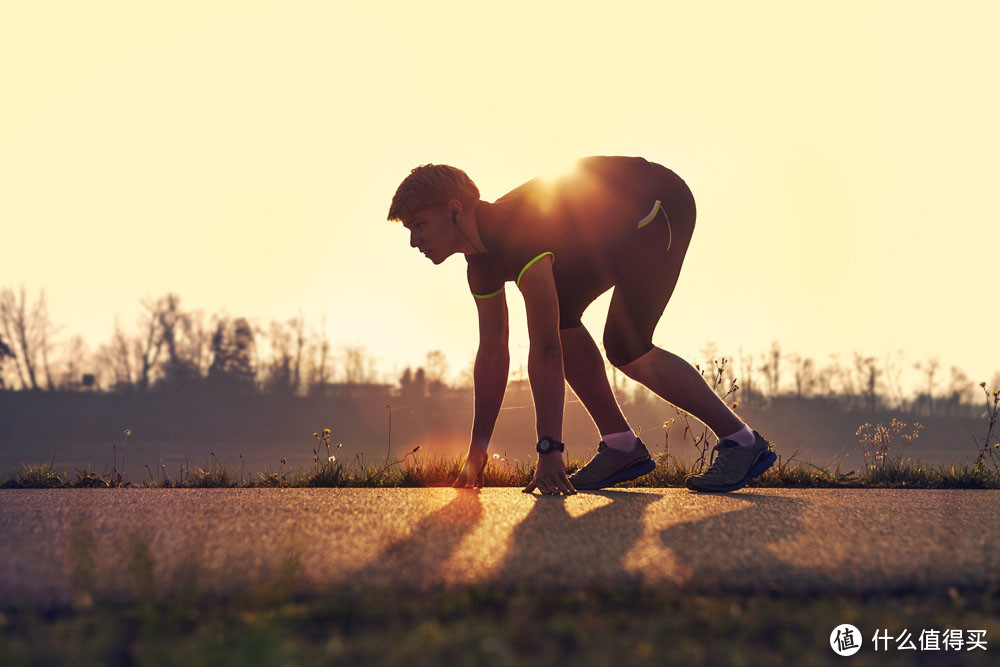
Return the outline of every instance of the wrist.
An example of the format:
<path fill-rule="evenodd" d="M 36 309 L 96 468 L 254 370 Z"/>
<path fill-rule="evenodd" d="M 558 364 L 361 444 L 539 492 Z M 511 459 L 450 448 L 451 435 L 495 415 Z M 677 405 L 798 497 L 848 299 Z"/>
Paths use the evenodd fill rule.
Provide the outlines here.
<path fill-rule="evenodd" d="M 560 442 L 549 436 L 542 436 L 536 445 L 536 451 L 540 454 L 546 454 L 552 452 L 556 452 L 561 453 L 564 449 L 564 443 Z"/>

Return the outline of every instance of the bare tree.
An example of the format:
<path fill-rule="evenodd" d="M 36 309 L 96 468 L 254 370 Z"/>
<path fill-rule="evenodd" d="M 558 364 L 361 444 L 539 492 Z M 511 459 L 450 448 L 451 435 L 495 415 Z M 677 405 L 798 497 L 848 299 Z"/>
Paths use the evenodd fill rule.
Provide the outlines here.
<path fill-rule="evenodd" d="M 197 382 L 213 361 L 209 354 L 209 348 L 213 339 L 204 327 L 199 312 L 197 317 L 180 309 L 180 298 L 171 292 L 156 302 L 156 312 L 167 354 L 163 367 L 164 380 L 171 385 L 180 386 Z"/>
<path fill-rule="evenodd" d="M 817 392 L 822 396 L 829 398 L 835 397 L 836 393 L 834 383 L 840 372 L 838 358 L 836 354 L 829 354 L 831 361 L 821 369 L 819 371 L 816 377 Z"/>
<path fill-rule="evenodd" d="M 811 358 L 804 358 L 797 354 L 792 357 L 794 368 L 794 377 L 796 389 L 796 397 L 801 399 L 811 395 L 817 383 L 816 373 L 814 363 Z"/>
<path fill-rule="evenodd" d="M 1 335 L 0 336 L 0 389 L 6 388 L 3 371 L 6 360 L 10 359 L 14 359 L 14 355 L 12 351 Z"/>
<path fill-rule="evenodd" d="M 207 379 L 218 389 L 243 393 L 253 392 L 255 379 L 255 344 L 253 328 L 245 318 L 230 319 L 226 317 L 217 318 L 216 328 L 211 340 L 212 360 Z"/>
<path fill-rule="evenodd" d="M 698 351 L 702 354 L 702 367 L 710 372 L 715 367 L 715 363 L 718 358 L 718 349 L 717 345 L 714 341 L 706 340 L 705 347 Z"/>
<path fill-rule="evenodd" d="M 147 311 L 140 319 L 139 324 L 140 328 L 138 337 L 133 342 L 133 352 L 138 370 L 137 386 L 140 391 L 146 391 L 150 386 L 166 340 L 164 334 L 163 321 L 165 313 L 169 306 L 169 296 L 160 298 L 156 302 L 147 300 L 141 303 Z M 124 340 L 115 344 L 120 347 L 124 348 Z M 129 376 L 131 376 L 131 364 L 129 364 Z M 126 352 L 123 348 L 120 353 Z"/>
<path fill-rule="evenodd" d="M 931 358 L 925 365 L 918 362 L 914 364 L 914 368 L 922 371 L 926 378 L 926 392 L 922 393 L 917 396 L 917 403 L 921 406 L 926 406 L 926 414 L 931 415 L 934 413 L 934 392 L 936 384 L 934 381 L 934 376 L 940 367 L 939 359 L 935 358 Z"/>
<path fill-rule="evenodd" d="M 409 366 L 404 371 L 399 379 L 400 389 L 400 399 L 404 401 L 411 401 L 423 399 L 427 395 L 428 384 L 427 375 L 423 367 L 419 367 L 414 374 Z"/>
<path fill-rule="evenodd" d="M 949 415 L 960 414 L 963 404 L 969 404 L 977 400 L 977 394 L 974 382 L 962 371 L 958 367 L 952 366 L 950 369 L 951 379 L 947 391 L 947 412 Z"/>
<path fill-rule="evenodd" d="M 898 349 L 896 355 L 895 363 L 889 356 L 887 351 L 885 363 L 885 372 L 887 392 L 888 397 L 892 399 L 892 403 L 897 407 L 904 409 L 906 408 L 906 400 L 903 393 L 901 381 L 901 376 L 904 362 L 903 361 L 904 354 L 902 349 Z"/>
<path fill-rule="evenodd" d="M 860 353 L 855 353 L 855 367 L 859 375 L 862 379 L 862 394 L 864 398 L 866 407 L 870 412 L 874 412 L 878 408 L 877 393 L 878 377 L 884 372 L 875 366 L 875 357 L 864 357 Z"/>
<path fill-rule="evenodd" d="M 854 403 L 854 399 L 859 393 L 858 385 L 854 373 L 853 367 L 846 367 L 840 364 L 840 354 L 831 354 L 830 374 L 831 376 L 831 389 L 833 394 L 840 394 L 840 405 L 846 409 L 851 409 Z M 839 392 L 834 388 L 834 384 L 839 385 Z"/>
<path fill-rule="evenodd" d="M 131 351 L 132 347 L 116 316 L 114 332 L 111 341 L 108 345 L 100 347 L 98 354 L 99 364 L 108 370 L 113 379 L 112 386 L 121 389 L 132 389 L 135 381 Z"/>
<path fill-rule="evenodd" d="M 67 350 L 62 370 L 58 375 L 57 388 L 61 390 L 79 390 L 83 383 L 84 371 L 89 369 L 88 349 L 83 337 L 77 334 L 72 337 L 67 344 Z"/>
<path fill-rule="evenodd" d="M 268 336 L 268 356 L 267 361 L 261 364 L 264 371 L 262 382 L 263 389 L 266 393 L 277 394 L 290 394 L 294 392 L 296 386 L 294 378 L 291 334 L 281 322 L 271 321 Z"/>
<path fill-rule="evenodd" d="M 756 388 L 756 380 L 753 373 L 754 355 L 750 354 L 745 357 L 741 346 L 739 352 L 740 367 L 739 374 L 743 391 L 743 399 L 746 404 L 750 404 L 754 396 Z"/>
<path fill-rule="evenodd" d="M 367 354 L 363 346 L 345 346 L 343 350 L 342 364 L 344 375 L 344 383 L 349 384 L 363 384 L 373 382 L 375 377 L 375 360 Z"/>
<path fill-rule="evenodd" d="M 310 393 L 322 388 L 329 384 L 331 380 L 330 351 L 330 344 L 326 336 L 325 315 L 321 321 L 321 327 L 320 331 L 311 330 L 309 342 L 306 348 L 308 384 Z"/>
<path fill-rule="evenodd" d="M 449 366 L 447 359 L 443 351 L 439 350 L 433 350 L 427 353 L 425 365 L 428 388 L 431 393 L 436 393 L 442 390 L 446 385 L 446 377 Z"/>
<path fill-rule="evenodd" d="M 0 331 L 4 336 L 13 355 L 16 372 L 22 389 L 38 389 L 42 380 L 52 389 L 53 383 L 52 378 L 47 372 L 49 365 L 49 354 L 52 344 L 52 337 L 57 330 L 50 321 L 46 307 L 44 291 L 40 293 L 39 299 L 29 308 L 25 288 L 22 286 L 18 297 L 10 288 L 4 288 L 0 293 Z"/>
<path fill-rule="evenodd" d="M 773 397 L 778 395 L 780 384 L 780 359 L 781 357 L 780 346 L 777 341 L 773 341 L 770 353 L 764 356 L 764 360 L 762 368 L 767 384 L 768 396 Z"/>
<path fill-rule="evenodd" d="M 294 350 L 291 381 L 293 389 L 296 393 L 300 389 L 302 382 L 302 375 L 303 359 L 307 342 L 307 337 L 304 319 L 301 312 L 298 317 L 290 319 L 288 323 L 293 336 Z"/>

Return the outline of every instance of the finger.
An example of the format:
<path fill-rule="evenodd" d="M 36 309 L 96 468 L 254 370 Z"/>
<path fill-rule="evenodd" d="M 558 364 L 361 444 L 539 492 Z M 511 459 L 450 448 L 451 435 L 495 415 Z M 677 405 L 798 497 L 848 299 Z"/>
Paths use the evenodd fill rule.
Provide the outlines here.
<path fill-rule="evenodd" d="M 561 481 L 567 489 L 569 493 L 574 494 L 577 492 L 575 488 L 570 481 L 564 471 L 560 478 Z"/>
<path fill-rule="evenodd" d="M 532 480 L 532 481 L 528 486 L 523 489 L 522 488 L 522 492 L 529 493 L 531 493 L 537 486 L 534 480 Z"/>
<path fill-rule="evenodd" d="M 557 492 L 550 479 L 543 479 L 539 481 L 539 488 L 546 494 L 553 494 L 557 493 Z"/>
<path fill-rule="evenodd" d="M 562 492 L 568 495 L 572 494 L 573 492 L 567 480 L 563 477 L 558 477 L 554 482 L 557 488 Z"/>

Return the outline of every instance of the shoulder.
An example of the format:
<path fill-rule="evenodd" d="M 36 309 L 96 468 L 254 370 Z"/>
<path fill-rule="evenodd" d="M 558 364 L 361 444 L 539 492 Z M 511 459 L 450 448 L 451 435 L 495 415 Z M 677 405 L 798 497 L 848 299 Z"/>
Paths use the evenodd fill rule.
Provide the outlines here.
<path fill-rule="evenodd" d="M 475 295 L 488 295 L 494 293 L 503 287 L 504 282 L 506 282 L 502 266 L 497 257 L 494 253 L 483 253 L 479 254 L 466 255 L 467 267 L 467 278 L 470 290 Z"/>

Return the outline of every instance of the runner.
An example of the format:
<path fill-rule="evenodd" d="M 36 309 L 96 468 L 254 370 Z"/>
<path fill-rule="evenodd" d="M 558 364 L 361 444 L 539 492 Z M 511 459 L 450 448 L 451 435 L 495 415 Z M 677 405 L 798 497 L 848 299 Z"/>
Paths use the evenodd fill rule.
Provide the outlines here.
<path fill-rule="evenodd" d="M 686 479 L 687 488 L 699 491 L 731 491 L 742 487 L 777 460 L 768 442 L 739 419 L 688 362 L 652 344 L 652 333 L 674 289 L 695 226 L 696 208 L 690 189 L 672 170 L 641 158 L 597 156 L 580 159 L 573 171 L 556 181 L 534 178 L 492 203 L 480 200 L 478 188 L 464 171 L 451 166 L 427 164 L 413 169 L 395 193 L 387 219 L 401 222 L 410 234 L 410 243 L 437 265 L 456 252 L 466 255 L 468 283 L 478 309 L 480 341 L 474 369 L 475 411 L 469 454 L 454 487 L 482 487 L 488 447 L 506 388 L 509 365 L 506 282 L 514 282 L 525 300 L 530 345 L 528 371 L 536 413 L 538 463 L 533 481 L 523 490 L 554 494 L 602 488 L 647 474 L 656 467 L 645 446 L 628 425 L 611 390 L 601 353 L 580 319 L 587 306 L 608 289 L 614 288 L 603 338 L 608 362 L 670 403 L 702 420 L 719 437 L 709 469 Z M 594 420 L 602 438 L 595 456 L 570 479 L 566 475 L 561 441 L 564 381 L 568 382 Z"/>

